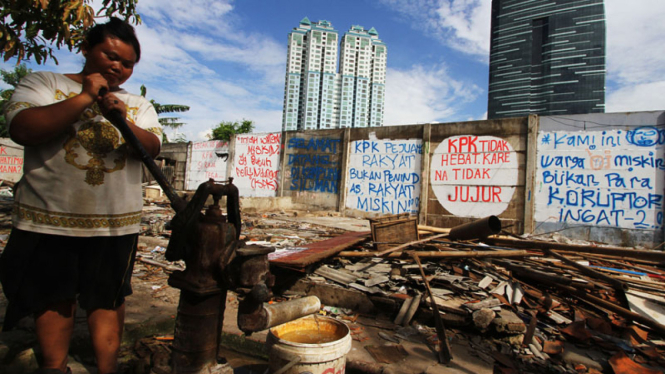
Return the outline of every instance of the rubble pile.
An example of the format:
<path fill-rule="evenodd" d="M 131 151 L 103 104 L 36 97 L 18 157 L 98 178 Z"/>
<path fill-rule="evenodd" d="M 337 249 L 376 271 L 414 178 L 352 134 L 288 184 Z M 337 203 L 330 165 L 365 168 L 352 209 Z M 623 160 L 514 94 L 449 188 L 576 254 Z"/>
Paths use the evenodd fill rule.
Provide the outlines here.
<path fill-rule="evenodd" d="M 407 243 L 394 242 L 391 249 L 379 251 L 371 239 L 337 254 L 308 269 L 307 282 L 316 284 L 327 283 L 366 294 L 376 305 L 373 317 L 382 313 L 391 320 L 386 324 L 386 340 L 395 342 L 419 335 L 404 333 L 412 326 L 429 329 L 429 343 L 436 350 L 446 349 L 443 345 L 432 343 L 443 336 L 452 343 L 470 346 L 478 358 L 492 364 L 499 373 L 543 372 L 562 373 L 657 373 L 665 370 L 665 252 L 603 247 L 594 244 L 578 245 L 491 236 L 482 240 L 451 241 L 443 233 Z M 446 329 L 443 335 L 433 327 L 439 317 Z M 391 299 L 396 308 L 379 307 L 380 302 Z M 352 320 L 355 311 L 347 315 L 339 308 L 339 316 Z"/>
<path fill-rule="evenodd" d="M 419 226 L 415 218 L 402 216 L 371 220 L 371 231 L 352 232 L 339 228 L 307 222 L 303 213 L 281 212 L 243 215 L 241 238 L 247 246 L 268 246 L 276 250 L 269 256 L 272 270 L 282 283 L 275 287 L 275 302 L 308 295 L 320 296 L 323 304 L 320 313 L 336 317 L 349 325 L 354 342 L 361 344 L 375 362 L 348 362 L 347 367 L 363 366 L 366 372 L 380 372 L 392 363 L 403 362 L 410 353 L 402 346 L 405 342 L 422 344 L 434 364 L 455 361 L 454 348 L 463 347 L 480 361 L 494 367 L 494 373 L 665 373 L 665 251 L 600 246 L 593 243 L 549 241 L 484 233 L 480 238 L 451 239 L 450 229 Z M 168 225 L 175 213 L 162 199 L 146 198 L 134 276 L 134 287 L 144 298 L 146 313 L 167 304 L 168 319 L 174 319 L 179 291 L 167 285 L 167 278 L 173 271 L 184 270 L 184 261 L 170 262 L 163 257 L 171 235 Z M 146 368 L 134 372 L 146 372 L 167 366 L 172 336 L 156 336 L 137 339 L 125 355 Z M 12 198 L 0 196 L 0 226 L 0 246 L 9 234 Z M 368 329 L 379 329 L 380 345 L 370 338 Z M 5 301 L 0 297 L 0 309 Z"/>

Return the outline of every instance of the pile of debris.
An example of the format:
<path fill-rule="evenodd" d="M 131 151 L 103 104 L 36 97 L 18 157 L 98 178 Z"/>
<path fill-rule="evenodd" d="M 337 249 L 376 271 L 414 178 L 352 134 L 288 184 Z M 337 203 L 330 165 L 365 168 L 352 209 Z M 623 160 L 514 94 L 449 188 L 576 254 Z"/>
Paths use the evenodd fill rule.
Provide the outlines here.
<path fill-rule="evenodd" d="M 665 252 L 528 240 L 519 238 L 494 236 L 487 220 L 471 229 L 480 239 L 468 239 L 458 231 L 419 226 L 412 217 L 393 216 L 372 222 L 372 235 L 354 233 L 296 248 L 292 252 L 273 257 L 270 264 L 291 270 L 295 269 L 307 274 L 306 282 L 313 284 L 332 283 L 346 289 L 363 293 L 374 307 L 365 313 L 389 313 L 395 329 L 417 320 L 433 327 L 431 341 L 441 363 L 453 359 L 448 345 L 450 341 L 470 345 L 478 357 L 495 365 L 495 372 L 508 373 L 528 372 L 593 373 L 601 372 L 628 373 L 658 373 L 665 369 Z M 346 308 L 358 309 L 356 305 L 345 305 L 338 296 L 334 303 L 342 312 Z M 405 337 L 395 333 L 385 338 L 397 341 Z M 317 294 L 325 305 L 326 296 Z"/>

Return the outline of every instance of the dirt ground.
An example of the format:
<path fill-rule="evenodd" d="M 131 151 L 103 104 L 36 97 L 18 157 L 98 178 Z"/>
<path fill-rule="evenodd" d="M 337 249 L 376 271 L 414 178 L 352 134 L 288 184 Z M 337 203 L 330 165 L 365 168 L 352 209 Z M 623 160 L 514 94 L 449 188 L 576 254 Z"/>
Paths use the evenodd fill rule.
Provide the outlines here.
<path fill-rule="evenodd" d="M 166 371 L 170 357 L 173 327 L 181 290 L 168 286 L 167 281 L 172 270 L 184 268 L 184 262 L 168 263 L 163 255 L 169 241 L 169 231 L 164 229 L 164 224 L 174 216 L 173 210 L 163 204 L 145 205 L 142 223 L 142 234 L 139 238 L 139 247 L 133 273 L 132 283 L 133 293 L 126 301 L 126 323 L 120 360 L 120 372 L 137 374 L 150 372 L 159 373 Z M 254 240 L 297 245 L 307 241 L 324 239 L 344 231 L 340 229 L 318 227 L 308 224 L 273 221 L 269 217 L 277 215 L 286 216 L 286 212 L 264 214 L 243 214 L 243 236 Z M 0 334 L 0 372 L 11 373 L 29 372 L 25 368 L 36 368 L 39 354 L 34 335 L 34 324 L 31 318 L 25 318 L 19 324 L 20 328 L 8 333 Z M 94 373 L 94 358 L 90 346 L 84 310 L 77 309 L 76 323 L 70 351 L 70 366 L 75 374 Z M 223 349 L 221 354 L 236 373 L 264 373 L 267 368 L 267 362 L 260 358 Z M 11 212 L 13 200 L 9 198 L 0 198 L 0 250 L 4 246 L 11 230 Z M 4 293 L 0 293 L 0 324 L 4 319 L 7 303 Z M 231 307 L 238 304 L 231 291 L 228 298 Z M 293 229 L 300 229 L 297 238 L 293 235 Z M 298 214 L 288 213 L 293 216 Z"/>

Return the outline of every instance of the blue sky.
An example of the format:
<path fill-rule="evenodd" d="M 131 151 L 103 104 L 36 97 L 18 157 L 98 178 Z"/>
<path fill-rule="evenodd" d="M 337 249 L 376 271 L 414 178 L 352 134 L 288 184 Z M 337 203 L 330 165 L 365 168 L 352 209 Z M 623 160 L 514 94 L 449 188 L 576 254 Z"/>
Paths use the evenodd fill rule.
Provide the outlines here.
<path fill-rule="evenodd" d="M 207 132 L 221 121 L 253 120 L 259 132 L 280 131 L 286 56 L 287 35 L 305 15 L 312 21 L 327 20 L 343 35 L 353 24 L 376 29 L 388 48 L 385 125 L 393 125 L 485 119 L 487 110 L 488 58 L 490 23 L 490 0 L 328 0 L 208 0 L 140 0 L 137 6 L 144 22 L 136 28 L 144 51 L 133 75 L 124 87 L 137 94 L 142 83 L 148 87 L 148 97 L 162 104 L 182 104 L 191 106 L 190 112 L 178 114 L 186 124 L 180 131 L 191 141 L 204 140 Z M 665 0 L 605 0 L 607 23 L 607 112 L 615 112 L 665 109 L 665 56 L 662 45 L 665 28 Z M 51 70 L 63 73 L 79 72 L 83 62 L 80 56 L 64 50 L 57 52 L 59 66 L 50 62 L 45 66 L 28 65 L 35 70 Z M 12 69 L 14 60 L 0 65 L 4 69 Z M 101 0 L 93 0 L 93 6 L 99 6 Z"/>

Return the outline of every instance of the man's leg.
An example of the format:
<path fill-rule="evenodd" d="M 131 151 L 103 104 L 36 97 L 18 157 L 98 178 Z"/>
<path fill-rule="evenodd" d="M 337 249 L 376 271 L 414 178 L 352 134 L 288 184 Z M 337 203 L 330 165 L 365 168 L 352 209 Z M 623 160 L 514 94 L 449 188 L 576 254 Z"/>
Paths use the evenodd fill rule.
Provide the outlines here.
<path fill-rule="evenodd" d="M 119 307 L 111 310 L 103 309 L 88 310 L 88 324 L 92 340 L 93 347 L 97 362 L 98 374 L 105 374 L 117 372 L 117 361 L 122 335 L 124 325 L 125 305 L 123 304 Z"/>
<path fill-rule="evenodd" d="M 64 373 L 67 368 L 67 362 L 70 340 L 73 332 L 74 324 L 75 301 L 65 301 L 56 304 L 39 313 L 35 316 L 36 331 L 39 344 L 43 354 L 43 359 L 42 368 L 51 369 L 58 369 Z"/>

